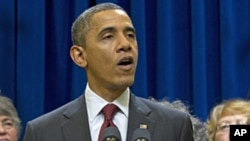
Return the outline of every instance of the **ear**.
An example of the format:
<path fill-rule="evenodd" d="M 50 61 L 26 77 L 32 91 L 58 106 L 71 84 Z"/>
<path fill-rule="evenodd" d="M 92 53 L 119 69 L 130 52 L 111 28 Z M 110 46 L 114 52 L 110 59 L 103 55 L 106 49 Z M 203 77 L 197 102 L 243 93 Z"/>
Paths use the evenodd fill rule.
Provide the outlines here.
<path fill-rule="evenodd" d="M 81 67 L 85 68 L 87 66 L 86 53 L 85 48 L 80 46 L 74 45 L 70 48 L 70 54 L 71 58 L 74 62 L 76 64 Z"/>

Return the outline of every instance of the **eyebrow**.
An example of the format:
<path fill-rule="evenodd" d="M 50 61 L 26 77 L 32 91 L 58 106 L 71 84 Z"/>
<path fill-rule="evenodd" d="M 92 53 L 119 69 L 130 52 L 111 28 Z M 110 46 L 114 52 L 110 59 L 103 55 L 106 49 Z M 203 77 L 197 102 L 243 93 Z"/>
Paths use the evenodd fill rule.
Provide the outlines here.
<path fill-rule="evenodd" d="M 98 36 L 100 36 L 107 32 L 113 32 L 117 30 L 113 27 L 105 27 L 107 28 L 103 28 L 98 34 Z"/>
<path fill-rule="evenodd" d="M 109 32 L 113 32 L 117 30 L 115 27 L 105 27 L 107 28 L 103 28 L 98 34 L 98 36 L 100 36 L 104 34 L 105 33 Z M 130 31 L 134 33 L 136 33 L 135 30 L 135 28 L 130 26 L 126 26 L 128 27 L 125 27 L 124 32 Z"/>
<path fill-rule="evenodd" d="M 127 26 L 125 29 L 125 31 L 130 31 L 134 33 L 136 33 L 135 28 L 130 26 Z"/>
<path fill-rule="evenodd" d="M 10 118 L 5 118 L 0 122 L 12 121 L 14 121 Z"/>

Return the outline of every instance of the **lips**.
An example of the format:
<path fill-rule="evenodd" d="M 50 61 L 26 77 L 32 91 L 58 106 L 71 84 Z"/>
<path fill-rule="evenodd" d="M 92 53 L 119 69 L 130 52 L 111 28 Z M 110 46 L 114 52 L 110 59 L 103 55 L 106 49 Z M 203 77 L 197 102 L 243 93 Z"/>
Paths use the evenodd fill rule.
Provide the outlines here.
<path fill-rule="evenodd" d="M 127 57 L 123 57 L 122 60 L 121 58 L 117 64 L 118 65 L 120 69 L 127 71 L 131 69 L 132 69 L 134 61 L 133 57 L 131 56 L 125 56 Z"/>

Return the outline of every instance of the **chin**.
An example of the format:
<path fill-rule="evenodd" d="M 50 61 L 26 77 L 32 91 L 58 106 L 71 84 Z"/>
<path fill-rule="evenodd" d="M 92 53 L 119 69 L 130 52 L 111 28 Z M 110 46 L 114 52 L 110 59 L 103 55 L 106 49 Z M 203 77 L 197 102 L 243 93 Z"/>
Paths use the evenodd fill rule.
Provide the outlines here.
<path fill-rule="evenodd" d="M 129 87 L 133 85 L 134 81 L 134 79 L 124 80 L 120 80 L 122 79 L 118 80 L 116 84 L 117 84 L 122 87 Z"/>

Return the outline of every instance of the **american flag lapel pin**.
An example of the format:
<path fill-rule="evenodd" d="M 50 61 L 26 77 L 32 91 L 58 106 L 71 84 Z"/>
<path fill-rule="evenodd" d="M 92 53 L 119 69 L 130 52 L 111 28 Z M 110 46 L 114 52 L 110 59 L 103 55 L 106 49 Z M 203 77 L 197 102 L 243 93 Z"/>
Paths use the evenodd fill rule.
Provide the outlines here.
<path fill-rule="evenodd" d="M 140 128 L 145 129 L 147 129 L 147 127 L 148 129 L 147 124 L 140 124 Z"/>

